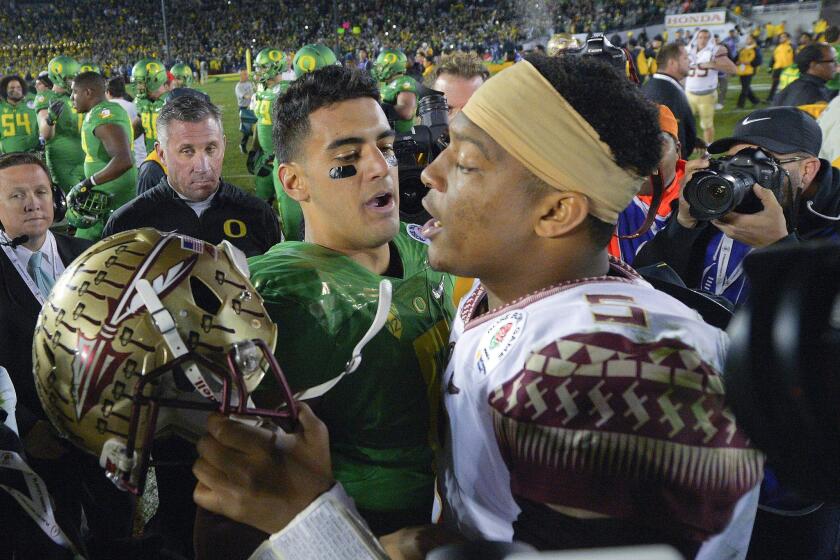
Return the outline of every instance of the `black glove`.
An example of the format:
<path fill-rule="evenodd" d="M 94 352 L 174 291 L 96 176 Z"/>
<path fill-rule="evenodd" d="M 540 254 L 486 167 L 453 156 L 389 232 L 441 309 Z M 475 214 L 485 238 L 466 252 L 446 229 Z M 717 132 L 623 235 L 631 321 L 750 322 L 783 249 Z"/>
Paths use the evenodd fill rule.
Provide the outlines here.
<path fill-rule="evenodd" d="M 246 163 L 246 168 L 249 174 L 255 174 L 255 169 L 256 163 L 262 154 L 262 150 L 260 148 L 256 148 L 249 151 L 247 156 Z"/>
<path fill-rule="evenodd" d="M 273 168 L 274 154 L 268 157 L 260 168 L 256 170 L 256 176 L 261 177 L 266 177 L 272 173 Z"/>
<path fill-rule="evenodd" d="M 66 106 L 65 100 L 54 100 L 49 106 L 47 122 L 50 126 L 54 125 L 60 117 L 62 113 Z"/>

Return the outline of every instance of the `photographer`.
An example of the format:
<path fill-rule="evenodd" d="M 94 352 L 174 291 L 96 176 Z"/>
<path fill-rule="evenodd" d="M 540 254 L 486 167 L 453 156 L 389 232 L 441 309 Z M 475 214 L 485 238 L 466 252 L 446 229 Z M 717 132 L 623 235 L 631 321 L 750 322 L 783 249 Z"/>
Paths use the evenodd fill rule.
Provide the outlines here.
<path fill-rule="evenodd" d="M 756 183 L 748 189 L 743 198 L 755 196 L 759 201 L 751 200 L 759 210 L 753 213 L 731 211 L 716 219 L 702 221 L 697 218 L 698 208 L 692 209 L 685 196 L 696 171 L 712 167 L 707 159 L 687 163 L 686 182 L 681 194 L 677 212 L 672 214 L 669 224 L 641 249 L 634 262 L 635 267 L 665 262 L 678 273 L 689 287 L 698 288 L 726 298 L 737 305 L 745 301 L 749 292 L 749 284 L 741 266 L 742 259 L 754 249 L 768 246 L 783 240 L 811 239 L 836 236 L 840 222 L 835 218 L 840 212 L 840 170 L 832 168 L 828 162 L 818 158 L 822 137 L 819 127 L 811 117 L 792 107 L 779 107 L 754 111 L 736 125 L 732 137 L 715 142 L 708 148 L 711 153 L 726 153 L 729 157 L 746 148 L 758 148 L 771 157 L 782 175 L 781 184 L 775 192 Z"/>

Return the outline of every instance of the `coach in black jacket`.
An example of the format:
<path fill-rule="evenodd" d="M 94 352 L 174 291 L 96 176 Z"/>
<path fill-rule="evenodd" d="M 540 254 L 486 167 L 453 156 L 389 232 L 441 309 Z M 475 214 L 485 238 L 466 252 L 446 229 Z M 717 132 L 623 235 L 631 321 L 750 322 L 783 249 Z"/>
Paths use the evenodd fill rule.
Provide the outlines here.
<path fill-rule="evenodd" d="M 695 148 L 696 134 L 696 123 L 683 88 L 680 82 L 685 79 L 689 71 L 689 60 L 685 46 L 680 43 L 670 43 L 661 47 L 657 57 L 658 71 L 642 87 L 643 94 L 654 102 L 667 106 L 677 119 L 682 159 L 688 159 Z"/>
<path fill-rule="evenodd" d="M 160 159 L 168 171 L 168 175 L 156 186 L 122 207 L 111 216 L 103 232 L 103 236 L 143 227 L 153 227 L 161 231 L 174 231 L 216 244 L 226 239 L 249 256 L 262 254 L 281 240 L 279 224 L 276 214 L 267 203 L 220 179 L 225 149 L 225 143 L 219 109 L 206 98 L 184 95 L 166 103 L 160 113 L 157 123 L 159 144 L 156 149 Z"/>

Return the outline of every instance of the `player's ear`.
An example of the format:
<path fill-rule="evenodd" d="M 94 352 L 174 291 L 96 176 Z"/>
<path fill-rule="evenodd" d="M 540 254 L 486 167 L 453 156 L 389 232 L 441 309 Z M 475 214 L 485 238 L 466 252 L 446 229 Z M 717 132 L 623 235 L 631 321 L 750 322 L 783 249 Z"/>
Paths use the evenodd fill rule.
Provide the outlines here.
<path fill-rule="evenodd" d="M 554 238 L 567 235 L 580 226 L 586 219 L 589 213 L 589 200 L 585 195 L 572 191 L 555 191 L 544 196 L 537 204 L 538 219 L 535 225 L 535 232 L 538 236 L 546 238 Z"/>
<path fill-rule="evenodd" d="M 288 163 L 279 163 L 277 172 L 280 182 L 283 186 L 284 190 L 289 197 L 298 202 L 304 202 L 309 200 L 309 194 L 307 185 L 302 173 L 302 168 L 294 162 Z"/>

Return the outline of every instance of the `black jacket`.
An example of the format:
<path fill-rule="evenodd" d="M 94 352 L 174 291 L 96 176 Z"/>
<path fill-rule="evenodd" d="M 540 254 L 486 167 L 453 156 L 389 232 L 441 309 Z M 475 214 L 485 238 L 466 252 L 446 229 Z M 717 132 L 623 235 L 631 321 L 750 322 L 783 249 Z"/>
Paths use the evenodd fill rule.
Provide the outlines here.
<path fill-rule="evenodd" d="M 35 327 L 41 306 L 24 281 L 4 251 L 0 251 L 0 341 L 0 365 L 6 367 L 16 391 L 18 400 L 16 414 L 20 435 L 25 436 L 37 420 L 46 418 L 36 393 L 32 368 L 32 345 Z M 65 267 L 93 243 L 90 241 L 54 233 L 59 256 Z"/>
<path fill-rule="evenodd" d="M 281 241 L 279 222 L 276 214 L 268 204 L 233 185 L 222 181 L 210 205 L 200 217 L 181 199 L 164 178 L 158 185 L 117 210 L 109 219 L 103 231 L 103 237 L 138 228 L 151 227 L 163 232 L 176 232 L 187 235 L 215 244 L 227 239 L 249 257 L 262 254 L 275 244 Z"/>
<path fill-rule="evenodd" d="M 681 155 L 682 159 L 688 159 L 694 150 L 697 133 L 696 124 L 694 117 L 683 89 L 678 87 L 669 80 L 656 78 L 659 73 L 652 78 L 646 81 L 642 87 L 642 92 L 646 97 L 655 102 L 666 106 L 671 110 L 678 122 L 679 139 L 681 144 Z"/>
<path fill-rule="evenodd" d="M 808 74 L 801 74 L 800 77 L 776 94 L 772 104 L 774 106 L 790 106 L 799 107 L 803 105 L 809 105 L 822 102 L 828 103 L 831 99 L 831 95 L 829 91 L 825 86 L 825 81 L 815 76 Z"/>
<path fill-rule="evenodd" d="M 672 214 L 666 227 L 659 231 L 655 237 L 641 248 L 634 261 L 634 267 L 639 268 L 664 262 L 677 272 L 689 288 L 699 288 L 707 247 L 717 228 L 709 222 L 699 222 L 694 229 L 687 229 L 680 225 L 677 219 L 679 201 L 673 201 Z M 810 201 L 802 201 L 797 218 L 797 233 L 789 235 L 778 242 L 830 238 L 840 239 L 840 221 L 827 219 L 840 216 L 840 169 L 834 168 L 825 160 L 820 159 L 821 167 L 814 181 L 819 185 L 816 193 Z M 826 217 L 817 216 L 814 212 L 821 214 Z"/>

